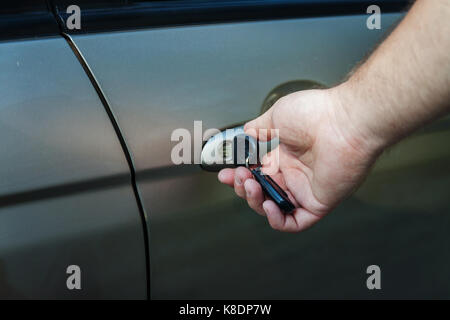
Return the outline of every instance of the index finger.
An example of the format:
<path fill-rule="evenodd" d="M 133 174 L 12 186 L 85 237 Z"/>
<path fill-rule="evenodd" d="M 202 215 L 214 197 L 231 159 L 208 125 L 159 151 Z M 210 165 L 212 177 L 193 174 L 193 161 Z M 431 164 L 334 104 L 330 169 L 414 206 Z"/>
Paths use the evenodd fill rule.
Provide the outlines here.
<path fill-rule="evenodd" d="M 220 182 L 230 186 L 230 187 L 234 187 L 234 183 L 235 169 L 227 168 L 223 169 L 218 173 L 218 179 Z"/>

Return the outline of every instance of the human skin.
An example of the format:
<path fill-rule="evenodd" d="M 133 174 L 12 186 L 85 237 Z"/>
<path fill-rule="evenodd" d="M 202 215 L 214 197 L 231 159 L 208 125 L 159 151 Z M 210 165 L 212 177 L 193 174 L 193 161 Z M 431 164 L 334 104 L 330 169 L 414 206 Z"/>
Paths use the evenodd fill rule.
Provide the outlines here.
<path fill-rule="evenodd" d="M 264 114 L 246 124 L 244 128 L 247 133 L 258 138 L 258 129 L 278 129 L 280 142 L 279 151 L 279 171 L 271 176 L 288 194 L 297 209 L 289 214 L 282 213 L 273 201 L 266 199 L 260 185 L 253 179 L 249 170 L 243 167 L 221 170 L 218 175 L 219 181 L 233 187 L 238 196 L 247 200 L 249 206 L 258 213 L 266 217 L 273 229 L 289 232 L 299 232 L 313 225 L 329 213 L 343 200 L 358 188 L 383 150 L 419 128 L 450 111 L 450 0 L 417 0 L 400 24 L 348 80 L 331 89 L 302 91 L 291 94 L 280 99 Z"/>

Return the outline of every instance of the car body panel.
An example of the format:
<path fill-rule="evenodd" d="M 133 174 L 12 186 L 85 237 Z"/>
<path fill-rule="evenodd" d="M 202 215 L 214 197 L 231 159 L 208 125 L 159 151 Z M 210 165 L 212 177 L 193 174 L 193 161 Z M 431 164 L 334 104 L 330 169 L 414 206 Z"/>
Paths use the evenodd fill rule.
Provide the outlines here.
<path fill-rule="evenodd" d="M 179 127 L 193 131 L 194 120 L 203 120 L 203 128 L 222 128 L 246 121 L 258 115 L 266 95 L 279 84 L 294 80 L 310 80 L 330 86 L 341 80 L 401 18 L 403 14 L 383 14 L 383 30 L 369 30 L 365 26 L 367 16 L 344 16 L 151 29 L 143 31 L 72 36 L 103 89 L 116 116 L 135 163 L 138 186 L 149 219 L 152 298 L 161 298 L 379 298 L 448 297 L 450 282 L 446 272 L 450 262 L 448 247 L 449 202 L 446 188 L 450 175 L 448 168 L 449 153 L 444 151 L 449 132 L 447 124 L 441 130 L 422 133 L 385 154 L 362 189 L 315 227 L 298 235 L 283 234 L 273 230 L 227 187 L 218 183 L 215 174 L 204 172 L 196 165 L 174 166 L 171 161 L 171 132 Z M 366 286 L 366 268 L 373 264 L 379 265 L 383 272 L 383 291 L 369 291 Z M 424 153 L 410 151 L 425 145 Z M 419 192 L 420 196 L 410 199 L 411 192 Z M 429 192 L 422 195 L 422 188 L 428 188 Z"/>
<path fill-rule="evenodd" d="M 172 131 L 178 128 L 193 129 L 193 120 L 203 120 L 203 128 L 222 128 L 251 119 L 259 114 L 265 97 L 272 89 L 285 82 L 300 79 L 312 80 L 329 86 L 338 82 L 370 49 L 382 36 L 382 31 L 365 29 L 365 16 L 334 17 L 268 21 L 211 25 L 188 27 L 152 29 L 143 31 L 107 33 L 72 36 L 75 42 L 91 67 L 114 111 L 134 159 L 136 170 L 140 171 L 171 166 L 171 151 L 173 144 L 169 143 Z M 390 25 L 400 17 L 395 14 L 387 14 L 384 18 L 385 25 Z"/>
<path fill-rule="evenodd" d="M 170 155 L 174 143 L 170 134 L 179 127 L 193 131 L 194 120 L 203 120 L 203 128 L 223 128 L 242 123 L 260 114 L 267 95 L 279 85 L 295 80 L 307 80 L 330 86 L 340 81 L 391 29 L 403 15 L 382 13 L 382 30 L 366 29 L 366 15 L 335 16 L 216 24 L 205 18 L 207 25 L 179 26 L 150 28 L 142 13 L 138 26 L 149 29 L 108 33 L 101 21 L 115 22 L 102 10 L 98 30 L 95 9 L 89 19 L 88 29 L 105 33 L 72 36 L 104 95 L 119 126 L 115 131 L 93 86 L 65 39 L 59 38 L 0 43 L 0 151 L 0 297 L 15 298 L 146 298 L 145 236 L 129 169 L 135 170 L 138 191 L 148 217 L 151 275 L 151 294 L 153 298 L 247 298 L 448 298 L 450 285 L 448 270 L 450 263 L 448 231 L 450 224 L 449 170 L 450 152 L 447 146 L 450 133 L 448 118 L 427 128 L 384 153 L 363 186 L 317 226 L 300 234 L 284 234 L 273 230 L 227 187 L 218 183 L 216 174 L 202 171 L 198 165 L 173 165 Z M 66 268 L 74 263 L 82 269 L 82 291 L 68 290 Z M 382 270 L 382 290 L 368 290 L 366 268 L 375 263 Z M 129 165 L 117 137 L 122 134 L 133 162 Z M 124 10 L 127 19 L 133 19 L 135 12 Z M 270 12 L 265 10 L 263 19 L 270 19 Z M 233 18 L 218 10 L 223 19 Z M 153 25 L 163 26 L 163 18 Z M 177 18 L 188 19 L 178 12 Z"/>
<path fill-rule="evenodd" d="M 124 182 L 117 185 L 99 189 L 95 189 L 8 206 L 0 209 L 0 298 L 17 299 L 146 299 L 146 284 L 145 253 L 142 229 L 134 196 L 130 187 Z M 67 268 L 73 265 L 79 266 L 81 271 L 81 290 L 69 290 L 66 283 L 72 273 L 67 273 Z"/>
<path fill-rule="evenodd" d="M 142 223 L 131 184 L 130 171 L 115 131 L 96 92 L 68 44 L 62 37 L 36 40 L 0 42 L 0 151 L 0 297 L 11 298 L 146 298 L 146 263 Z M 78 265 L 81 269 L 82 290 L 69 290 L 65 280 L 70 276 L 66 272 L 68 265 Z"/>
<path fill-rule="evenodd" d="M 0 58 L 1 69 L 0 78 L 2 103 L 1 108 L 0 127 L 2 158 L 1 174 L 9 178 L 0 180 L 0 195 L 12 194 L 24 191 L 88 180 L 97 177 L 128 174 L 128 167 L 112 126 L 95 91 L 70 48 L 63 38 L 32 41 L 14 41 L 1 43 L 2 54 Z"/>

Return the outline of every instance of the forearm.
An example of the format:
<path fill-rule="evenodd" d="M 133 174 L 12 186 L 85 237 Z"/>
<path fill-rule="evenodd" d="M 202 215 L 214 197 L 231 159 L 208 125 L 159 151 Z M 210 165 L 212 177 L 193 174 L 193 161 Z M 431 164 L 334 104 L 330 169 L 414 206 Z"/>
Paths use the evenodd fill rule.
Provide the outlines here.
<path fill-rule="evenodd" d="M 348 126 L 352 134 L 352 138 L 357 145 L 361 140 L 370 141 L 370 148 L 381 149 L 395 142 L 415 129 L 449 111 L 450 105 L 450 0 L 419 0 L 414 5 L 403 21 L 399 25 L 362 66 L 344 83 L 332 90 L 338 93 L 341 104 L 341 115 L 336 113 L 336 117 Z"/>

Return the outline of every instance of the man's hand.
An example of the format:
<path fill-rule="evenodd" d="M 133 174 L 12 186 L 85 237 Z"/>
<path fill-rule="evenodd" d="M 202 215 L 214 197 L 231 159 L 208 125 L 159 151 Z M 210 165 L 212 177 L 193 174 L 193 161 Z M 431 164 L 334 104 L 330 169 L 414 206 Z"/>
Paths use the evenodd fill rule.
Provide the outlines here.
<path fill-rule="evenodd" d="M 313 90 L 294 93 L 282 98 L 263 115 L 245 125 L 245 130 L 248 134 L 255 135 L 259 129 L 279 129 L 279 172 L 271 176 L 288 194 L 292 201 L 298 208 L 291 214 L 283 214 L 273 201 L 266 200 L 260 185 L 253 179 L 249 170 L 243 167 L 222 170 L 219 174 L 219 181 L 234 187 L 236 194 L 247 201 L 250 207 L 260 214 L 266 216 L 273 229 L 290 232 L 297 232 L 309 227 L 328 213 L 357 187 L 365 177 L 377 155 L 377 147 L 368 142 L 367 138 L 346 123 L 339 97 L 339 88 L 326 90 Z M 263 166 L 270 161 L 264 159 Z"/>
<path fill-rule="evenodd" d="M 238 196 L 247 199 L 249 206 L 262 215 L 266 215 L 271 226 L 278 230 L 294 232 L 303 230 L 319 220 L 356 189 L 366 176 L 371 166 L 382 150 L 425 124 L 450 111 L 450 2 L 446 0 L 418 0 L 403 21 L 369 58 L 346 82 L 332 89 L 298 92 L 280 99 L 273 107 L 260 117 L 248 123 L 245 128 L 249 135 L 256 129 L 279 129 L 279 172 L 273 176 L 277 183 L 286 190 L 292 200 L 298 207 L 293 214 L 283 214 L 273 202 L 265 199 L 259 184 L 251 178 L 251 173 L 244 168 L 222 170 L 219 174 L 220 181 L 234 187 Z"/>

